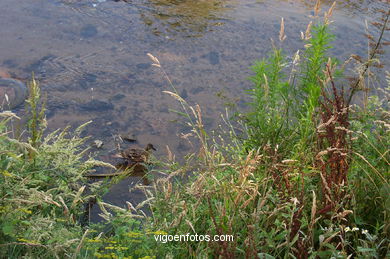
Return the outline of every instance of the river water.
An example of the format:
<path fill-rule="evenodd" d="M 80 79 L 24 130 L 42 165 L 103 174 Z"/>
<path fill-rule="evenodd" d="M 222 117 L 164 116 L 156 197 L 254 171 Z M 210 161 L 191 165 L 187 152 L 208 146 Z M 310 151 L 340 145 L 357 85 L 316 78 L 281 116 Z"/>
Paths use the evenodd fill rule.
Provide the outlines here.
<path fill-rule="evenodd" d="M 151 53 L 158 58 L 181 96 L 192 105 L 198 103 L 202 109 L 204 123 L 209 130 L 218 127 L 218 120 L 226 102 L 234 102 L 243 110 L 248 99 L 244 91 L 252 86 L 247 79 L 251 74 L 248 68 L 257 59 L 264 57 L 271 47 L 271 37 L 277 44 L 281 17 L 285 19 L 285 30 L 287 37 L 283 44 L 289 56 L 303 46 L 299 31 L 304 31 L 313 14 L 314 1 L 238 0 L 135 0 L 131 1 L 93 0 L 0 0 L 0 70 L 14 78 L 27 81 L 33 72 L 48 96 L 47 115 L 50 130 L 70 125 L 74 127 L 90 120 L 94 121 L 87 129 L 87 134 L 92 136 L 91 141 L 98 139 L 104 142 L 103 150 L 96 150 L 100 158 L 108 161 L 115 147 L 112 135 L 125 134 L 133 135 L 141 146 L 151 143 L 157 147 L 156 157 L 166 157 L 166 145 L 179 157 L 192 150 L 190 143 L 180 136 L 189 132 L 188 126 L 177 121 L 179 117 L 169 110 L 179 108 L 176 101 L 161 91 L 172 90 L 159 69 L 151 66 L 151 61 L 146 54 Z M 364 36 L 365 20 L 371 21 L 379 16 L 378 10 L 390 6 L 385 0 L 355 0 L 351 1 L 340 1 L 334 12 L 332 28 L 337 38 L 331 51 L 342 60 L 352 52 L 365 56 L 368 42 Z M 140 180 L 135 176 L 115 186 L 106 199 L 110 202 L 122 206 L 124 200 L 141 196 L 126 192 L 131 182 Z M 324 1 L 322 12 L 330 7 L 331 1 Z M 17 112 L 23 113 L 23 106 Z"/>

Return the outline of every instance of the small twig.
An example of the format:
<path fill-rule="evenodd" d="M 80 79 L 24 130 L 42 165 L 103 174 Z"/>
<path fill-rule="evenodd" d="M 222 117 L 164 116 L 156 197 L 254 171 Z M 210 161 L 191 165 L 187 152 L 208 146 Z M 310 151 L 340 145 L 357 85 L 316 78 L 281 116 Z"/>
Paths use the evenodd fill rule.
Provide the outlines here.
<path fill-rule="evenodd" d="M 74 259 L 76 259 L 78 254 L 79 254 L 80 251 L 84 241 L 89 231 L 89 229 L 87 229 L 83 235 L 78 246 L 77 247 L 75 252 L 73 256 Z"/>

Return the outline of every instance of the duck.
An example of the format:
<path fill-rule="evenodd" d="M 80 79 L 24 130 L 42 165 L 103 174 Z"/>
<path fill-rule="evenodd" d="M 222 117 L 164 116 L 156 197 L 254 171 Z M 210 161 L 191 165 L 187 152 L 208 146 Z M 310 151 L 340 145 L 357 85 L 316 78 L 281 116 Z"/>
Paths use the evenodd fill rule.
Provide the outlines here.
<path fill-rule="evenodd" d="M 129 148 L 119 152 L 118 154 L 114 155 L 114 157 L 123 159 L 124 160 L 114 165 L 116 166 L 117 171 L 105 173 L 91 174 L 86 175 L 87 177 L 92 178 L 103 178 L 119 176 L 125 173 L 126 175 L 126 170 L 131 169 L 131 176 L 135 176 L 142 177 L 143 185 L 148 185 L 150 180 L 146 177 L 148 170 L 145 164 L 149 163 L 149 158 L 152 151 L 156 151 L 156 149 L 153 145 L 149 143 L 144 149 Z"/>
<path fill-rule="evenodd" d="M 114 156 L 115 157 L 125 159 L 125 162 L 129 165 L 133 165 L 139 163 L 147 163 L 149 160 L 150 155 L 152 152 L 152 150 L 156 151 L 156 148 L 150 143 L 148 143 L 144 149 L 140 149 L 130 148 L 124 150 Z"/>

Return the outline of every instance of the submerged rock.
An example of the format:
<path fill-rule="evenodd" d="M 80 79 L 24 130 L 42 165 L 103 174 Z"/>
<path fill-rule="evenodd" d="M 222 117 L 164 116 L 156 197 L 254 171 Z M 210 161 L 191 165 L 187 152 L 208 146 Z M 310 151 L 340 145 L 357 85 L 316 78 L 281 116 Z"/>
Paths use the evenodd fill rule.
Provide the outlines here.
<path fill-rule="evenodd" d="M 207 54 L 202 56 L 204 58 L 208 59 L 211 65 L 216 65 L 220 63 L 220 57 L 219 53 L 215 51 L 212 51 Z"/>
<path fill-rule="evenodd" d="M 143 70 L 147 69 L 151 67 L 151 64 L 149 63 L 140 63 L 136 65 L 137 68 L 141 70 Z"/>
<path fill-rule="evenodd" d="M 18 80 L 9 78 L 0 78 L 0 105 L 4 110 L 11 109 L 15 108 L 24 102 L 27 96 L 28 92 L 26 85 L 22 82 Z"/>
<path fill-rule="evenodd" d="M 1 67 L 0 68 L 0 78 L 10 78 L 11 76 L 8 70 Z"/>
<path fill-rule="evenodd" d="M 86 38 L 90 38 L 96 36 L 98 32 L 97 28 L 93 25 L 92 24 L 88 24 L 81 28 L 81 29 L 80 33 L 81 37 Z"/>
<path fill-rule="evenodd" d="M 97 100 L 94 99 L 86 103 L 80 105 L 80 108 L 85 111 L 89 111 L 93 112 L 98 111 L 106 111 L 114 109 L 114 105 L 108 102 Z"/>
<path fill-rule="evenodd" d="M 186 90 L 187 89 L 183 89 L 180 94 L 180 95 L 183 99 L 187 99 L 188 98 L 188 94 Z"/>
<path fill-rule="evenodd" d="M 190 93 L 195 95 L 196 94 L 203 92 L 205 89 L 202 87 L 195 87 L 197 88 L 192 88 L 190 91 Z"/>

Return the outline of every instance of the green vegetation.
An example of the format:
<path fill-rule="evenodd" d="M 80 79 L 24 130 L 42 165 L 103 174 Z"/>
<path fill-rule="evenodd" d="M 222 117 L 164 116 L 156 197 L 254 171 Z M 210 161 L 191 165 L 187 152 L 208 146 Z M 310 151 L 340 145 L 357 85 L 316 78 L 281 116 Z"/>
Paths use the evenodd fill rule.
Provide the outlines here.
<path fill-rule="evenodd" d="M 384 258 L 389 256 L 390 202 L 389 170 L 390 118 L 388 103 L 390 96 L 390 73 L 380 96 L 368 95 L 362 105 L 351 105 L 351 101 L 361 92 L 367 93 L 365 84 L 370 67 L 377 64 L 389 15 L 386 11 L 379 27 L 379 38 L 369 35 L 371 49 L 367 60 L 352 54 L 359 74 L 347 82 L 343 66 L 327 55 L 333 37 L 329 30 L 330 9 L 323 20 L 309 26 L 303 36 L 306 49 L 295 54 L 289 64 L 281 47 L 274 46 L 268 57 L 254 64 L 253 89 L 249 91 L 251 111 L 243 116 L 241 134 L 236 134 L 236 128 L 227 117 L 224 136 L 213 137 L 204 130 L 200 106 L 191 106 L 179 96 L 157 58 L 149 54 L 154 66 L 160 69 L 171 84 L 172 91 L 165 91 L 180 103 L 182 111 L 178 111 L 192 127 L 192 134 L 199 142 L 199 152 L 187 157 L 187 163 L 181 166 L 170 157 L 164 164 L 169 177 L 156 180 L 152 188 L 143 188 L 148 200 L 135 206 L 128 202 L 126 209 L 104 203 L 100 197 L 107 187 L 101 184 L 88 184 L 83 176 L 96 166 L 111 166 L 87 157 L 87 149 L 82 148 L 86 139 L 79 136 L 86 123 L 70 134 L 68 128 L 42 137 L 45 128 L 44 107 L 40 102 L 39 88 L 34 80 L 30 83 L 28 141 L 9 137 L 12 120 L 18 119 L 14 113 L 1 112 L 3 119 L 0 124 L 0 193 L 0 256 L 14 258 L 25 256 L 35 258 L 47 257 L 68 258 L 309 258 Z M 230 242 L 156 242 L 154 234 L 187 235 L 233 235 L 234 240 Z M 107 225 L 90 225 L 85 217 L 85 206 L 92 199 L 96 199 Z M 147 205 L 151 210 L 151 216 L 146 216 L 141 209 Z M 279 39 L 284 40 L 283 24 Z M 188 176 L 184 182 L 179 176 Z"/>

